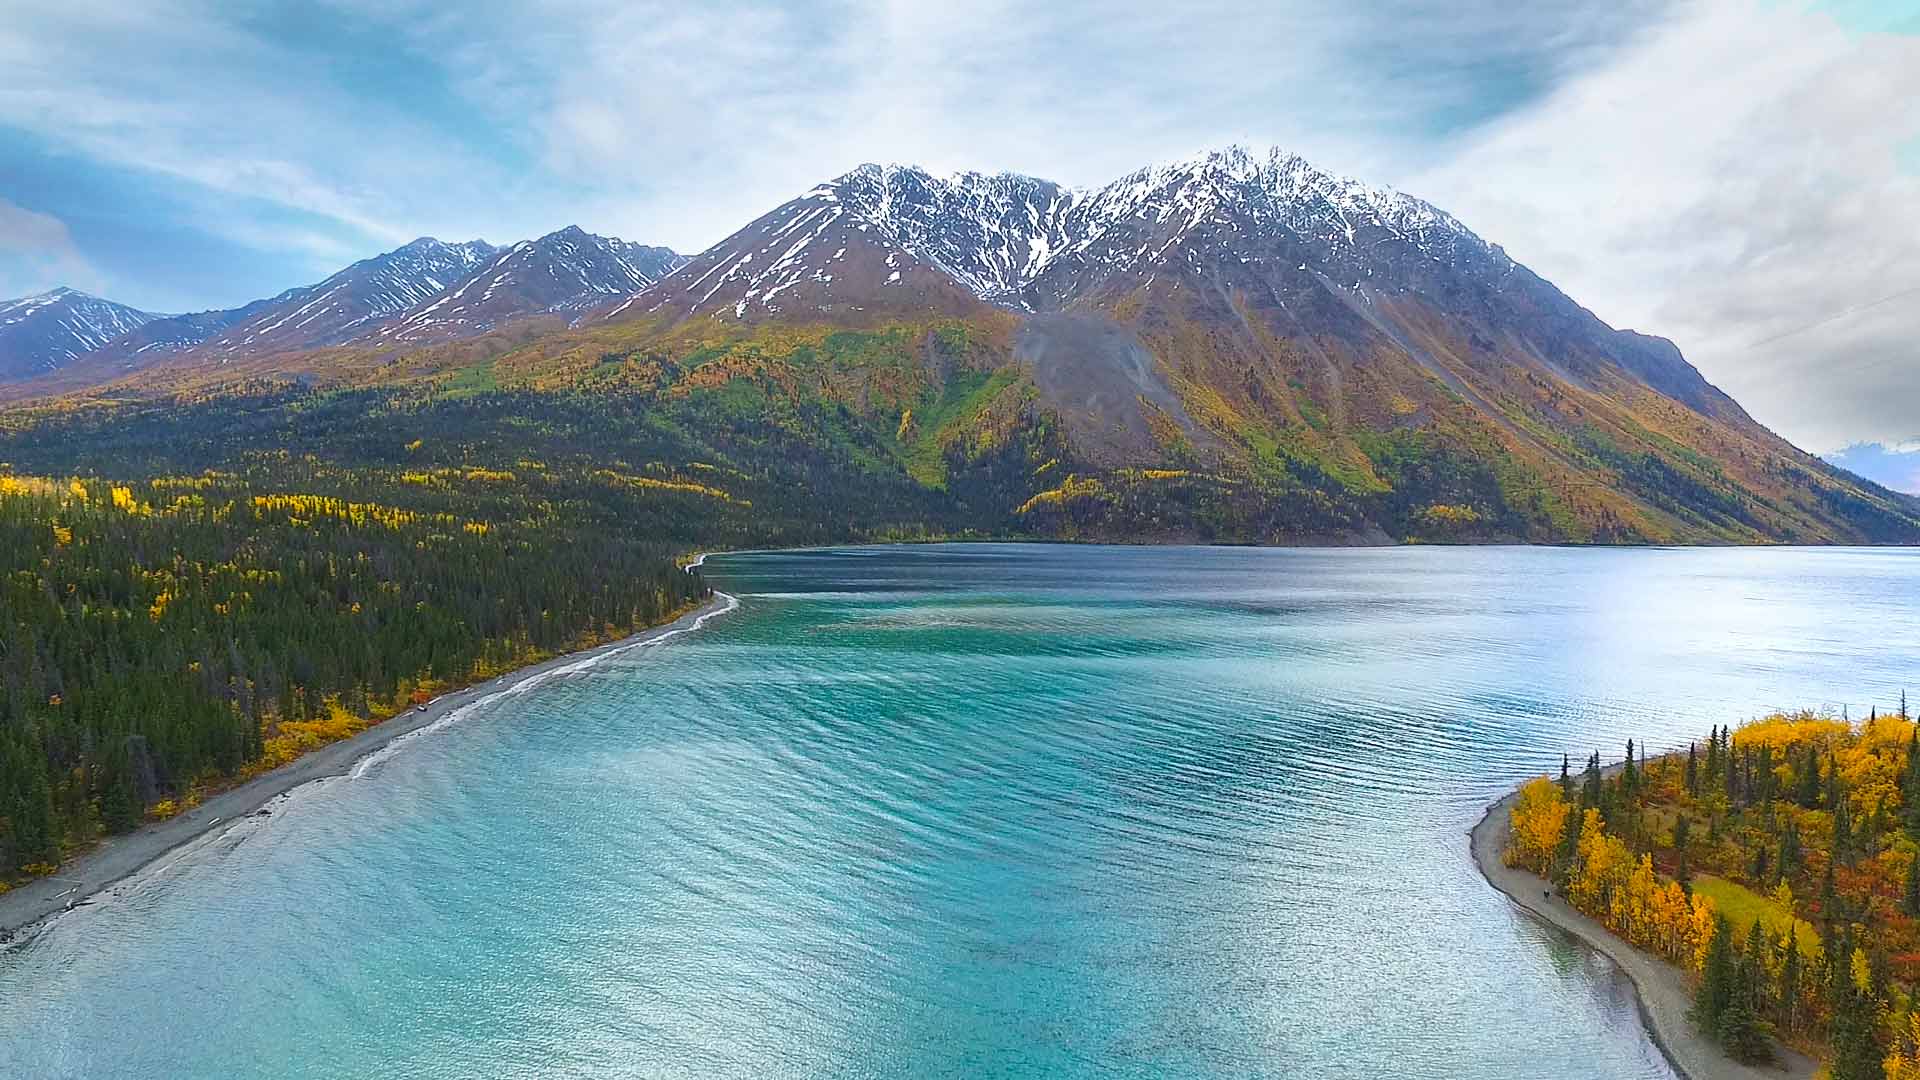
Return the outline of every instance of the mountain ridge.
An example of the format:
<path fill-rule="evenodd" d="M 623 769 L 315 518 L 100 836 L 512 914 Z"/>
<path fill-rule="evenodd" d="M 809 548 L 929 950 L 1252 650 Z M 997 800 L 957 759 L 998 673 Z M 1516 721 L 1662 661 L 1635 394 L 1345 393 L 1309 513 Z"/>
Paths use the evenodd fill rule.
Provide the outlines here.
<path fill-rule="evenodd" d="M 494 251 L 457 284 L 349 341 L 212 362 L 205 355 L 125 375 L 94 391 L 116 401 L 229 386 L 327 387 L 434 402 L 490 401 L 540 412 L 557 395 L 646 412 L 679 432 L 661 453 L 704 462 L 725 447 L 776 476 L 796 461 L 758 461 L 774 429 L 804 461 L 898 484 L 991 532 L 1091 539 L 1188 538 L 1272 543 L 1343 536 L 1454 542 L 1883 542 L 1920 539 L 1920 503 L 1834 469 L 1771 433 L 1699 373 L 1670 340 L 1612 327 L 1445 211 L 1414 197 L 1319 170 L 1294 154 L 1234 147 L 1133 171 L 1105 185 L 1078 189 L 1015 173 L 933 175 L 918 167 L 865 165 L 809 188 L 687 260 L 570 229 Z M 606 287 L 539 288 L 592 263 Z M 507 318 L 463 305 L 514 292 Z M 550 251 L 541 274 L 509 269 L 542 244 Z"/>
<path fill-rule="evenodd" d="M 0 379 L 30 377 L 52 370 L 162 317 L 63 286 L 27 297 L 0 302 Z"/>
<path fill-rule="evenodd" d="M 180 314 L 149 313 L 64 288 L 0 304 L 0 374 L 0 382 L 50 377 L 53 388 L 76 388 L 107 381 L 159 362 L 218 363 L 327 348 L 370 337 L 408 344 L 470 336 L 519 317 L 584 309 L 611 295 L 652 284 L 686 260 L 670 249 L 597 236 L 571 225 L 539 238 L 500 248 L 481 240 L 450 243 L 427 236 L 356 262 L 315 283 L 291 288 L 235 308 Z M 85 303 L 93 321 L 62 337 L 30 336 L 12 326 L 66 297 L 68 305 Z M 487 274 L 497 288 L 518 272 L 524 281 L 503 290 L 485 289 L 485 304 L 459 306 L 434 318 L 433 311 Z"/>

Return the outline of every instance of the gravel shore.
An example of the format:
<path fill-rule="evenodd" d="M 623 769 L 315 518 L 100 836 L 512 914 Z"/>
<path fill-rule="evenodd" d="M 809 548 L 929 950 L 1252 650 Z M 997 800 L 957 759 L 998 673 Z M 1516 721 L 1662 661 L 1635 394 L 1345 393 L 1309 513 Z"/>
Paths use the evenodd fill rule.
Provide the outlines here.
<path fill-rule="evenodd" d="M 1470 834 L 1473 858 L 1486 880 L 1528 915 L 1568 933 L 1610 959 L 1627 974 L 1636 989 L 1641 1014 L 1652 1038 L 1676 1071 L 1688 1080 L 1809 1080 L 1815 1075 L 1816 1063 L 1803 1055 L 1779 1047 L 1777 1062 L 1766 1066 L 1746 1066 L 1728 1057 L 1715 1042 L 1702 1036 L 1686 1016 L 1692 1004 L 1692 989 L 1679 969 L 1622 941 L 1599 923 L 1571 907 L 1557 892 L 1547 896 L 1548 884 L 1532 873 L 1506 866 L 1502 858 L 1510 830 L 1510 813 L 1518 791 L 1493 804 Z"/>
<path fill-rule="evenodd" d="M 259 810 L 271 800 L 304 783 L 348 774 L 363 757 L 446 718 L 454 710 L 549 674 L 581 668 L 603 657 L 696 629 L 711 616 L 731 610 L 739 604 L 732 596 L 716 592 L 711 600 L 674 621 L 598 648 L 567 654 L 513 671 L 488 682 L 437 697 L 423 707 L 399 714 L 348 739 L 329 744 L 278 769 L 211 797 L 192 810 L 107 840 L 63 866 L 57 874 L 37 879 L 0 895 L 0 940 L 5 940 L 52 915 L 78 905 L 102 889 L 141 870 L 161 856 Z"/>

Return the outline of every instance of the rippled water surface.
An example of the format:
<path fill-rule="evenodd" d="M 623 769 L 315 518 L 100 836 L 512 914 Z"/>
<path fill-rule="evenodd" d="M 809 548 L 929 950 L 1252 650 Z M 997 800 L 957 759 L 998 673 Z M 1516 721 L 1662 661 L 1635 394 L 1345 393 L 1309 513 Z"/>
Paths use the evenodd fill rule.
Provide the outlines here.
<path fill-rule="evenodd" d="M 0 1075 L 44 1077 L 354 1076 L 921 1077 L 1669 1077 L 1610 965 L 1517 915 L 1472 870 L 1463 835 L 1488 801 L 1521 777 L 1634 736 L 1660 746 L 1774 706 L 1889 703 L 1919 672 L 1920 553 L 1909 551 L 1452 549 L 1289 550 L 945 546 L 720 557 L 706 568 L 743 606 L 702 630 L 507 698 L 346 778 L 313 785 L 0 954 Z"/>

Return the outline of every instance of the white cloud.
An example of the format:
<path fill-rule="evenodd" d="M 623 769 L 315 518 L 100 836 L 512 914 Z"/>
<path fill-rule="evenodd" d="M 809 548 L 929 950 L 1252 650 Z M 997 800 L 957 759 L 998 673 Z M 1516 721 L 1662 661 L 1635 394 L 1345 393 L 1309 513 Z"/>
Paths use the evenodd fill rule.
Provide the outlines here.
<path fill-rule="evenodd" d="M 61 285 L 92 291 L 100 289 L 101 276 L 76 247 L 66 224 L 55 217 L 25 208 L 0 197 L 0 296 L 9 297 L 40 292 Z"/>
<path fill-rule="evenodd" d="M 221 197 L 225 205 L 194 225 L 246 243 L 290 214 L 327 224 L 359 245 L 411 240 L 422 221 L 436 222 L 449 202 L 475 206 L 499 169 L 467 152 L 458 141 L 414 119 L 405 106 L 333 73 L 326 62 L 261 32 L 243 10 L 195 0 L 158 0 L 138 5 L 76 1 L 9 11 L 0 35 L 0 121 L 95 162 L 178 181 L 199 194 Z M 291 241 L 314 236 L 311 226 L 287 232 Z"/>
<path fill-rule="evenodd" d="M 70 0 L 14 11 L 0 28 L 0 121 L 90 158 L 171 178 L 198 193 L 195 225 L 306 268 L 425 234 L 506 241 L 570 224 L 695 251 L 814 183 L 868 160 L 917 162 L 936 169 L 1014 169 L 1081 184 L 1229 141 L 1284 144 L 1334 169 L 1398 185 L 1448 208 L 1611 321 L 1675 338 L 1700 367 L 1765 421 L 1812 448 L 1916 436 L 1915 303 L 1891 302 L 1831 316 L 1920 283 L 1920 176 L 1894 158 L 1920 131 L 1920 37 L 1853 35 L 1799 0 L 1576 0 L 1338 3 L 1323 0 L 1061 3 L 747 0 L 720 8 L 652 0 L 532 0 L 509 7 L 410 0 L 328 0 L 323 10 L 163 0 L 138 5 Z"/>
<path fill-rule="evenodd" d="M 1920 302 L 1866 304 L 1920 286 L 1920 176 L 1899 169 L 1895 148 L 1920 133 L 1920 37 L 1852 33 L 1823 13 L 1790 5 L 1704 0 L 1677 14 L 1631 49 L 1470 139 L 1442 166 L 1411 176 L 1404 186 L 1448 208 L 1610 322 L 1672 337 L 1703 372 L 1778 431 L 1814 449 L 1830 449 L 1861 439 L 1909 439 L 1920 426 Z"/>
<path fill-rule="evenodd" d="M 565 219 L 696 250 L 803 189 L 865 161 L 912 161 L 937 169 L 1016 169 L 1072 183 L 1102 182 L 1134 167 L 1232 141 L 1279 142 L 1352 172 L 1392 158 L 1406 141 L 1432 141 L 1441 118 L 1473 116 L 1600 61 L 1668 0 L 1632 0 L 1599 9 L 1575 0 L 1470 0 L 1440 15 L 1414 0 L 1338 6 L 1315 0 L 1249 5 L 1239 0 L 1199 0 L 1183 5 L 1077 2 L 1035 6 L 997 0 L 952 4 L 865 0 L 820 4 L 744 2 L 717 12 L 679 4 L 546 0 L 514 9 L 419 18 L 420 7 L 391 10 L 386 24 L 423 54 L 445 57 L 469 98 L 488 113 L 521 110 L 550 173 L 570 184 Z M 476 41 L 511 43 L 487 52 Z"/>

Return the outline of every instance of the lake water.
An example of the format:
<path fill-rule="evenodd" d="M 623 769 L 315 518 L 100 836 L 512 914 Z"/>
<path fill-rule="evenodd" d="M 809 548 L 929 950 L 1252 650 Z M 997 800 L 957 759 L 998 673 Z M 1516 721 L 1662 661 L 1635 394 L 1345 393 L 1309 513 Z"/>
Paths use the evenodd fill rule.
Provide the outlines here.
<path fill-rule="evenodd" d="M 1522 778 L 1635 737 L 1663 747 L 1780 705 L 1888 706 L 1920 673 L 1920 552 L 1887 550 L 1171 549 L 957 545 L 718 557 L 706 571 L 743 605 L 705 628 L 510 697 L 380 759 L 356 777 L 314 784 L 0 954 L 0 1075 L 11 1077 L 999 1077 L 1669 1077 L 1612 966 L 1515 913 L 1472 869 L 1464 835 L 1486 803 Z"/>

